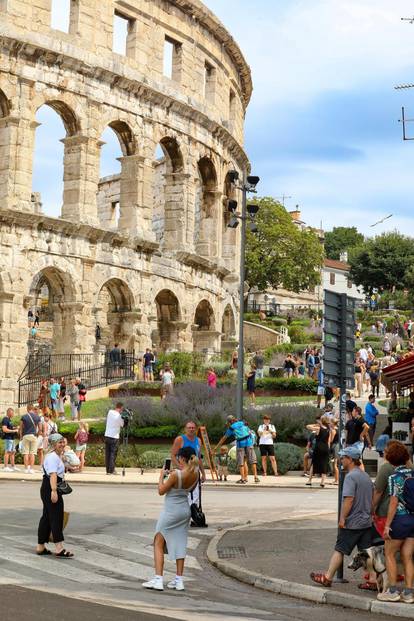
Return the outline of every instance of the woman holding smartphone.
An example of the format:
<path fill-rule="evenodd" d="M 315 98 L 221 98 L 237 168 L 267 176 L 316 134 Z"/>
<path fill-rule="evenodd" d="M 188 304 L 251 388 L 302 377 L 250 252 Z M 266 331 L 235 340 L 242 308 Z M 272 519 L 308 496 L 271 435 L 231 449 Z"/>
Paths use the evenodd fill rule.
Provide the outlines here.
<path fill-rule="evenodd" d="M 141 586 L 145 588 L 163 591 L 164 552 L 166 546 L 169 559 L 176 562 L 176 577 L 167 584 L 168 588 L 180 591 L 184 590 L 183 575 L 187 544 L 188 531 L 191 513 L 187 495 L 197 486 L 199 475 L 199 460 L 193 448 L 185 447 L 178 450 L 177 459 L 180 468 L 169 472 L 171 461 L 167 460 L 159 475 L 158 490 L 159 495 L 165 495 L 165 503 L 164 508 L 157 522 L 154 540 L 154 556 L 155 574 L 153 578 Z"/>

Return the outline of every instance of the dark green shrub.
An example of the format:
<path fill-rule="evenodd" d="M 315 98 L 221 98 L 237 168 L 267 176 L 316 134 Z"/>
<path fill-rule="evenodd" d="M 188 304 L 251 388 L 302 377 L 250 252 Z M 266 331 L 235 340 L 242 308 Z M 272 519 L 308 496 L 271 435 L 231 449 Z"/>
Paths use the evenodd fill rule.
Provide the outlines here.
<path fill-rule="evenodd" d="M 276 442 L 275 447 L 275 455 L 278 467 L 278 472 L 283 475 L 290 471 L 302 470 L 303 466 L 303 451 L 298 446 L 287 443 Z"/>
<path fill-rule="evenodd" d="M 273 317 L 271 318 L 271 322 L 275 327 L 286 326 L 287 326 L 287 321 L 285 318 L 277 317 Z"/>
<path fill-rule="evenodd" d="M 213 368 L 213 369 L 217 376 L 217 378 L 222 378 L 228 375 L 229 371 L 231 367 L 229 362 L 221 361 L 212 361 L 207 364 L 203 365 L 202 370 L 202 374 L 206 375 L 209 368 Z"/>
<path fill-rule="evenodd" d="M 302 379 L 295 377 L 288 378 L 286 377 L 267 377 L 256 380 L 256 388 L 260 389 L 269 390 L 299 391 L 305 393 L 316 394 L 317 385 L 317 381 L 309 378 Z"/>
<path fill-rule="evenodd" d="M 160 354 L 157 361 L 156 372 L 157 373 L 168 363 L 174 371 L 176 381 L 183 381 L 191 379 L 192 376 L 199 373 L 204 361 L 204 358 L 202 354 L 197 352 L 173 352 L 165 354 Z"/>
<path fill-rule="evenodd" d="M 142 467 L 153 468 L 162 468 L 165 459 L 170 457 L 171 455 L 170 451 L 158 451 L 151 450 L 143 452 L 140 456 L 140 464 Z"/>
<path fill-rule="evenodd" d="M 312 405 L 293 405 L 281 404 L 267 407 L 259 412 L 254 409 L 245 410 L 245 418 L 252 429 L 257 431 L 258 427 L 262 422 L 263 415 L 266 414 L 271 418 L 271 422 L 275 425 L 277 433 L 277 441 L 282 442 L 293 442 L 303 445 L 307 442 L 308 433 L 306 429 L 306 425 L 313 423 L 320 410 Z"/>
<path fill-rule="evenodd" d="M 306 334 L 304 328 L 300 325 L 293 325 L 293 324 L 288 327 L 288 333 L 291 340 L 291 343 L 303 343 L 306 339 Z"/>
<path fill-rule="evenodd" d="M 302 355 L 308 346 L 316 349 L 320 349 L 322 347 L 322 343 L 318 342 L 314 343 L 310 342 L 304 342 L 302 343 L 285 343 L 277 345 L 272 346 L 268 348 L 264 351 L 265 357 L 267 361 L 271 359 L 274 354 L 281 353 L 285 354 L 290 353 L 300 355 Z"/>

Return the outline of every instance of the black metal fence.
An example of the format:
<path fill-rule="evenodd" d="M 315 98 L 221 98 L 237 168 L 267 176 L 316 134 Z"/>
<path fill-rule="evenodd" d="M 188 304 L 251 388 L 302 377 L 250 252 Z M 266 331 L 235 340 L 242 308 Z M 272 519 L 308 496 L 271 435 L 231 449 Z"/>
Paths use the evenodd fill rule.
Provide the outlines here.
<path fill-rule="evenodd" d="M 37 402 L 39 395 L 42 380 L 48 380 L 52 377 L 59 381 L 62 377 L 68 385 L 72 378 L 79 378 L 88 390 L 124 381 L 134 379 L 134 352 L 121 351 L 120 355 L 115 361 L 109 351 L 96 354 L 32 354 L 18 380 L 18 401 L 19 407 L 32 403 Z"/>

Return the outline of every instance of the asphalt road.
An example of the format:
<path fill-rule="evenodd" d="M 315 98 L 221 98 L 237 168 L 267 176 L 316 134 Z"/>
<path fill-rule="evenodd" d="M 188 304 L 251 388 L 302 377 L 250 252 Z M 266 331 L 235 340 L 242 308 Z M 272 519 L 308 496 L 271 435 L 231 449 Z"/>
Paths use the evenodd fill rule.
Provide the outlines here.
<path fill-rule="evenodd" d="M 34 554 L 37 526 L 41 507 L 38 484 L 31 482 L 6 482 L 1 484 L 0 535 L 0 616 L 2 621 L 42 621 L 53 616 L 65 621 L 98 619 L 115 621 L 176 619 L 200 621 L 244 620 L 300 621 L 316 618 L 321 621 L 348 621 L 351 613 L 354 621 L 373 620 L 370 614 L 317 605 L 260 591 L 223 575 L 207 563 L 205 552 L 210 537 L 220 528 L 250 522 L 262 522 L 265 532 L 265 522 L 320 513 L 327 518 L 336 511 L 336 490 L 227 489 L 221 488 L 205 490 L 204 502 L 210 528 L 191 530 L 184 592 L 153 592 L 142 589 L 141 582 L 152 575 L 152 538 L 154 526 L 163 501 L 157 494 L 155 488 L 134 486 L 78 485 L 65 504 L 70 516 L 66 537 L 67 547 L 76 553 L 73 560 L 61 560 L 50 557 L 38 557 Z M 167 577 L 174 575 L 174 565 L 167 563 Z"/>

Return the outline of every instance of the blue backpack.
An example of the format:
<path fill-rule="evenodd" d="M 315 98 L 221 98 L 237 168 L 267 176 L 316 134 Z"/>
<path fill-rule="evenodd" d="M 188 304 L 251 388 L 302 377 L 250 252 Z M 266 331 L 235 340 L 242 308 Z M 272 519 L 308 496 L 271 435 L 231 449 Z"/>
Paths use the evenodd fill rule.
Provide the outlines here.
<path fill-rule="evenodd" d="M 250 430 L 246 424 L 242 421 L 236 421 L 238 422 L 231 424 L 231 429 L 236 440 L 244 440 L 249 438 L 250 436 Z"/>
<path fill-rule="evenodd" d="M 414 514 L 414 472 L 413 470 L 411 476 L 406 479 L 404 483 L 403 489 L 402 496 L 403 503 L 405 507 L 410 514 Z"/>

